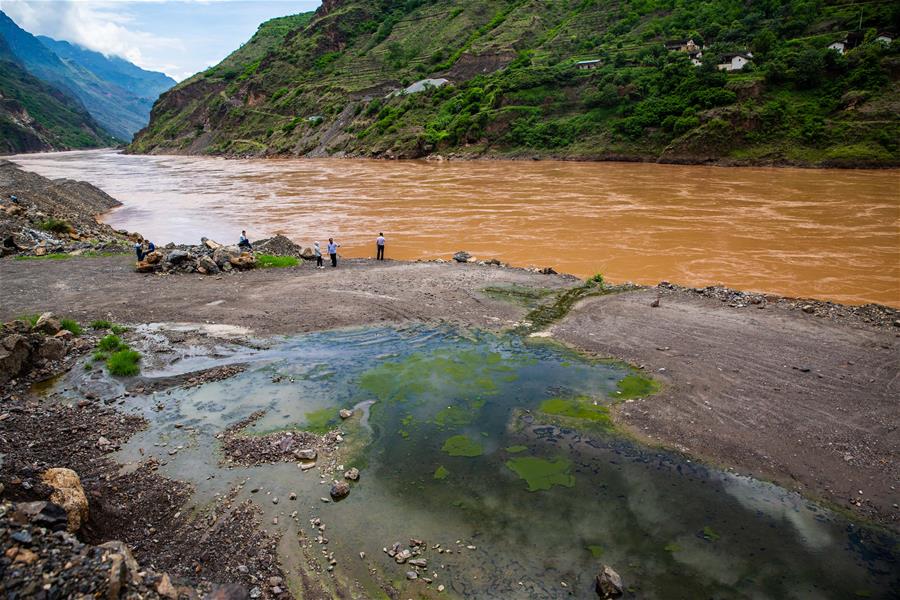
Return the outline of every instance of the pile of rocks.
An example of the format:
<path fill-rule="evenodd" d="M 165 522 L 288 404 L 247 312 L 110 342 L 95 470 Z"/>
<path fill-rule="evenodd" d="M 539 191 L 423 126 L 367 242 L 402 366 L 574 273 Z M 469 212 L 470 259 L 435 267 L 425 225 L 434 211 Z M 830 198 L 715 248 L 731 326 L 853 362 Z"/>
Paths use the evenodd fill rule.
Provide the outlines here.
<path fill-rule="evenodd" d="M 245 419 L 233 425 L 217 436 L 222 442 L 222 449 L 227 463 L 249 466 L 260 464 L 280 462 L 295 462 L 305 469 L 315 467 L 321 454 L 332 456 L 343 441 L 343 436 L 339 430 L 334 430 L 322 435 L 304 431 L 283 431 L 262 436 L 256 435 L 246 435 L 241 432 L 264 415 L 264 411 L 257 411 Z M 332 471 L 333 467 L 326 469 Z"/>
<path fill-rule="evenodd" d="M 53 502 L 38 501 L 15 503 L 6 502 L 0 506 L 0 579 L 8 597 L 34 598 L 45 597 L 103 597 L 113 600 L 120 598 L 165 598 L 174 600 L 180 597 L 198 598 L 197 591 L 190 587 L 175 586 L 167 574 L 160 574 L 140 567 L 127 546 L 120 541 L 111 541 L 98 546 L 82 543 L 67 529 L 68 523 L 65 510 Z"/>
<path fill-rule="evenodd" d="M 259 241 L 255 244 L 253 252 L 246 251 L 235 245 L 223 245 L 203 237 L 199 245 L 181 245 L 169 244 L 145 256 L 144 260 L 137 263 L 136 271 L 140 273 L 196 273 L 211 275 L 251 269 L 257 266 L 256 254 L 265 254 L 277 256 L 306 257 L 301 247 L 295 244 L 285 237 L 279 236 Z"/>
<path fill-rule="evenodd" d="M 34 324 L 25 320 L 17 320 L 3 324 L 0 328 L 0 384 L 4 384 L 37 371 L 50 373 L 57 372 L 56 365 L 65 358 L 70 349 L 83 346 L 87 343 L 74 337 L 73 333 L 61 328 L 60 320 L 49 312 L 41 315 Z"/>
<path fill-rule="evenodd" d="M 131 240 L 140 238 L 98 222 L 95 216 L 121 204 L 91 184 L 67 180 L 50 180 L 33 173 L 23 171 L 9 161 L 0 161 L 0 257 L 10 255 L 24 255 L 41 256 L 53 253 L 81 254 L 88 251 L 107 252 L 127 252 Z"/>
<path fill-rule="evenodd" d="M 776 306 L 792 310 L 800 310 L 804 313 L 833 320 L 847 320 L 882 328 L 900 328 L 900 310 L 877 304 L 869 304 L 858 306 L 846 305 L 820 300 L 789 298 L 776 295 L 737 290 L 722 286 L 709 286 L 701 288 L 689 288 L 663 281 L 656 286 L 661 290 L 692 293 L 702 297 L 716 299 L 734 308 L 743 308 L 752 307 L 763 309 L 769 306 Z"/>

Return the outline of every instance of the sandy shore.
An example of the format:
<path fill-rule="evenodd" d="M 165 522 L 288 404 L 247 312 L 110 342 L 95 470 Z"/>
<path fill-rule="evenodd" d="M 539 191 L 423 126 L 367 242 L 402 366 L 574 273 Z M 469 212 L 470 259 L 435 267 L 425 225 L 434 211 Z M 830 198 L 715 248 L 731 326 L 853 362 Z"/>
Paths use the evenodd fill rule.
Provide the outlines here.
<path fill-rule="evenodd" d="M 618 406 L 618 421 L 635 435 L 740 472 L 772 480 L 896 529 L 900 520 L 897 485 L 900 480 L 900 406 L 900 328 L 841 319 L 824 318 L 770 303 L 763 311 L 753 306 L 738 308 L 687 291 L 663 289 L 660 308 L 649 307 L 658 291 L 642 290 L 583 300 L 565 319 L 550 328 L 554 338 L 582 350 L 639 364 L 665 385 L 660 395 Z M 509 285 L 558 290 L 579 283 L 571 277 L 543 275 L 519 269 L 458 264 L 346 261 L 337 269 L 317 270 L 307 265 L 296 268 L 260 270 L 218 277 L 194 275 L 147 276 L 135 274 L 128 256 L 47 261 L 0 261 L 0 319 L 7 320 L 24 313 L 48 310 L 84 321 L 102 318 L 124 323 L 167 322 L 219 323 L 248 327 L 259 335 L 288 334 L 340 327 L 415 321 L 440 322 L 499 330 L 518 324 L 528 312 L 523 306 L 484 295 L 484 287 Z"/>

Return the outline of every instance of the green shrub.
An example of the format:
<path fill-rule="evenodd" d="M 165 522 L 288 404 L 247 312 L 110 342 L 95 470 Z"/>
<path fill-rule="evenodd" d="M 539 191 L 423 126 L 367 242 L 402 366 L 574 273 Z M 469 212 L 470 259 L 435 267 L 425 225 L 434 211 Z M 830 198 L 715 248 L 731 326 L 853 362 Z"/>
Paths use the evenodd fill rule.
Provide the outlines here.
<path fill-rule="evenodd" d="M 89 362 L 84 364 L 84 370 L 89 371 L 90 371 L 94 368 L 93 367 L 92 363 Z"/>
<path fill-rule="evenodd" d="M 61 329 L 70 331 L 74 336 L 80 336 L 82 332 L 82 328 L 78 322 L 72 319 L 61 319 Z"/>
<path fill-rule="evenodd" d="M 109 373 L 115 376 L 132 376 L 137 375 L 140 371 L 139 363 L 141 356 L 139 352 L 126 348 L 115 352 L 107 358 L 106 365 Z"/>
<path fill-rule="evenodd" d="M 299 261 L 296 257 L 286 256 L 278 256 L 262 254 L 263 255 L 257 255 L 257 265 L 261 268 L 278 268 L 293 267 L 298 265 Z"/>
<path fill-rule="evenodd" d="M 106 352 L 113 352 L 127 347 L 117 335 L 111 334 L 101 339 L 98 345 L 99 349 Z"/>
<path fill-rule="evenodd" d="M 92 359 L 95 361 L 100 362 L 105 361 L 108 357 L 108 353 L 98 350 L 92 354 Z"/>
<path fill-rule="evenodd" d="M 74 232 L 74 228 L 67 221 L 56 219 L 51 217 L 39 224 L 39 228 L 46 231 L 62 234 Z"/>
<path fill-rule="evenodd" d="M 90 323 L 90 328 L 97 330 L 106 330 L 112 328 L 112 323 L 107 320 L 96 320 Z"/>
<path fill-rule="evenodd" d="M 128 331 L 128 327 L 120 325 L 114 324 L 112 324 L 110 328 L 113 334 L 118 335 L 120 335 Z"/>
<path fill-rule="evenodd" d="M 604 283 L 604 278 L 601 273 L 597 273 L 591 277 L 587 281 L 587 283 L 594 286 L 603 287 Z"/>

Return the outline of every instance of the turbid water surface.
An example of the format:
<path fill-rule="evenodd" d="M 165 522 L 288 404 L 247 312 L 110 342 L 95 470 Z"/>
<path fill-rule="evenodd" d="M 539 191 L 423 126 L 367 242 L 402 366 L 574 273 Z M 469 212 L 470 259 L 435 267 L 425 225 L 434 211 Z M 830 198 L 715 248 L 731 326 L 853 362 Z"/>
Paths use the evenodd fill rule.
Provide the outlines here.
<path fill-rule="evenodd" d="M 287 568 L 297 567 L 297 527 L 314 536 L 307 519 L 321 517 L 337 562 L 334 573 L 338 580 L 358 580 L 377 597 L 378 582 L 393 582 L 407 599 L 445 584 L 444 597 L 499 599 L 594 597 L 593 579 L 601 562 L 614 566 L 637 598 L 819 598 L 890 597 L 900 585 L 898 537 L 853 524 L 841 516 L 774 485 L 697 464 L 678 455 L 642 446 L 614 431 L 608 419 L 607 406 L 653 392 L 656 386 L 639 372 L 623 364 L 592 360 L 548 342 L 440 327 L 412 326 L 404 328 L 364 328 L 318 333 L 276 341 L 266 350 L 221 348 L 220 362 L 249 362 L 249 368 L 238 376 L 192 389 L 124 398 L 124 409 L 143 414 L 151 424 L 118 453 L 123 463 L 158 456 L 161 474 L 191 482 L 197 491 L 193 501 L 202 505 L 247 479 L 238 499 L 253 498 L 265 512 L 264 524 L 276 516 L 285 535 L 281 548 Z M 346 501 L 323 504 L 331 482 L 292 463 L 223 469 L 216 434 L 260 409 L 267 413 L 245 433 L 256 434 L 291 428 L 343 426 L 346 432 L 347 464 L 363 472 Z M 414 537 L 455 550 L 453 554 L 426 553 L 433 585 L 404 581 L 408 566 L 397 565 L 381 549 Z M 341 424 L 337 409 L 352 406 L 368 411 L 366 418 Z M 180 362 L 155 373 L 161 375 L 197 366 Z M 296 509 L 300 525 L 287 517 Z"/>
<path fill-rule="evenodd" d="M 387 257 L 402 259 L 446 257 L 463 248 L 480 257 L 496 257 L 518 266 L 548 266 L 585 277 L 601 271 L 609 280 L 654 284 L 662 280 L 697 286 L 722 283 L 732 287 L 852 303 L 876 302 L 900 307 L 900 173 L 896 170 L 871 171 L 731 168 L 642 164 L 535 161 L 456 162 L 336 160 L 227 160 L 207 157 L 129 156 L 107 150 L 15 156 L 14 162 L 46 176 L 82 179 L 94 183 L 125 204 L 104 217 L 112 225 L 140 232 L 157 242 L 196 243 L 202 235 L 233 244 L 243 228 L 255 239 L 281 232 L 305 246 L 335 236 L 345 256 L 373 256 L 375 236 L 382 230 L 388 239 Z"/>

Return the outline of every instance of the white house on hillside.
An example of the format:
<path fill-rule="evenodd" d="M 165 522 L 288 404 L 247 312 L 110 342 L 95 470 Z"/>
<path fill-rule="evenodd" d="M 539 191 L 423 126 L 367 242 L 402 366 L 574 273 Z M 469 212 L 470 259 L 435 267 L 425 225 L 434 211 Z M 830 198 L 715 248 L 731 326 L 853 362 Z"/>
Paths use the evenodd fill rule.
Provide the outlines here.
<path fill-rule="evenodd" d="M 741 71 L 751 60 L 752 56 L 744 53 L 725 55 L 722 60 L 724 61 L 716 66 L 719 70 L 730 71 Z"/>
<path fill-rule="evenodd" d="M 588 70 L 597 68 L 602 65 L 602 61 L 598 59 L 588 60 L 580 61 L 575 63 L 575 67 L 580 70 Z"/>
<path fill-rule="evenodd" d="M 834 50 L 843 55 L 845 53 L 846 45 L 846 41 L 836 41 L 828 46 L 829 49 Z"/>

